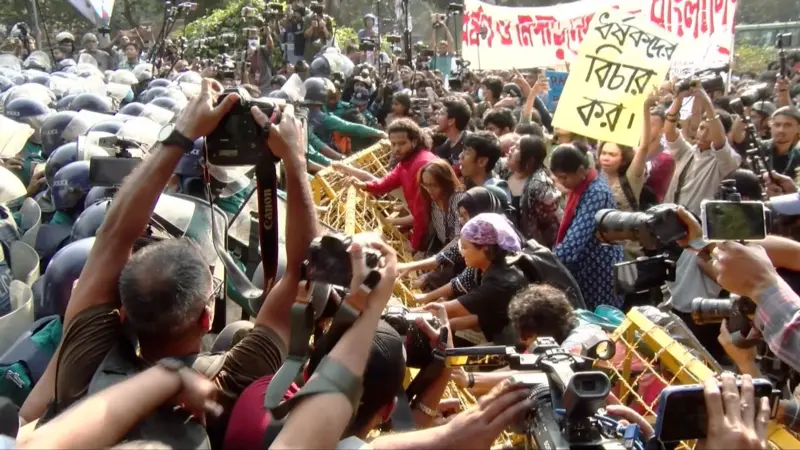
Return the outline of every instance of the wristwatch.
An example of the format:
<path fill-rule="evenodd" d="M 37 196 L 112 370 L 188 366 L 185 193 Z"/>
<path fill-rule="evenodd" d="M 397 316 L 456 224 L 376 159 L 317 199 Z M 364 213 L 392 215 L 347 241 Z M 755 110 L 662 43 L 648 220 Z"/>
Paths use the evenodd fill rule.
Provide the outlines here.
<path fill-rule="evenodd" d="M 158 135 L 158 142 L 165 146 L 168 145 L 172 145 L 180 147 L 185 153 L 189 153 L 194 148 L 194 141 L 185 136 L 175 129 L 175 125 L 170 123 L 164 126 L 160 131 Z"/>

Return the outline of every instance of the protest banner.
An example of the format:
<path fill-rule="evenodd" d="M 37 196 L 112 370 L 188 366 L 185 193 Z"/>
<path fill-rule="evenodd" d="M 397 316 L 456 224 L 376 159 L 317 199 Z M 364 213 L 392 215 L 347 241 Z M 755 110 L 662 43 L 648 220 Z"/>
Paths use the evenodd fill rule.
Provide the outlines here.
<path fill-rule="evenodd" d="M 534 62 L 536 67 L 563 68 L 576 58 L 593 18 L 598 12 L 615 9 L 640 16 L 666 30 L 679 39 L 681 43 L 674 56 L 674 74 L 685 73 L 688 67 L 703 68 L 719 66 L 729 62 L 732 55 L 732 44 L 737 0 L 585 0 L 545 7 L 506 7 L 493 5 L 476 0 L 465 0 L 462 34 L 462 55 L 473 67 L 485 70 L 504 70 L 523 66 L 519 60 Z M 486 27 L 486 39 L 480 37 L 481 27 Z"/>
<path fill-rule="evenodd" d="M 564 88 L 568 76 L 568 72 L 554 71 L 547 70 L 545 73 L 549 83 L 549 91 L 545 103 L 549 111 L 555 111 Z"/>
<path fill-rule="evenodd" d="M 665 30 L 639 17 L 610 10 L 596 14 L 584 39 L 579 56 L 570 66 L 570 72 L 553 121 L 553 126 L 602 141 L 607 141 L 630 146 L 638 145 L 641 129 L 643 104 L 648 94 L 658 86 L 666 75 L 677 46 L 678 39 Z"/>

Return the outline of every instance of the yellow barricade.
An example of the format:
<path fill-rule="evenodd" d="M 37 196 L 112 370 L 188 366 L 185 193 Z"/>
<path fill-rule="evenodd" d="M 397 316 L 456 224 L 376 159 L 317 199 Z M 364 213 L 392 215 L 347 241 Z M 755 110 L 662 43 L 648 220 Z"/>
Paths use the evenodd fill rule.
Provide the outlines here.
<path fill-rule="evenodd" d="M 617 344 L 617 353 L 623 348 L 625 353 L 614 358 L 616 362 L 622 361 L 622 366 L 603 363 L 601 367 L 619 387 L 616 393 L 621 402 L 629 405 L 650 419 L 654 419 L 657 412 L 657 398 L 652 397 L 659 389 L 648 392 L 647 386 L 658 386 L 702 383 L 707 379 L 717 375 L 706 362 L 671 337 L 667 331 L 655 324 L 638 311 L 632 310 L 626 316 L 625 320 L 613 333 L 612 338 Z M 772 422 L 770 426 L 769 440 L 772 445 L 780 449 L 800 449 L 800 440 L 783 426 Z M 690 443 L 683 443 L 684 448 L 691 448 Z"/>

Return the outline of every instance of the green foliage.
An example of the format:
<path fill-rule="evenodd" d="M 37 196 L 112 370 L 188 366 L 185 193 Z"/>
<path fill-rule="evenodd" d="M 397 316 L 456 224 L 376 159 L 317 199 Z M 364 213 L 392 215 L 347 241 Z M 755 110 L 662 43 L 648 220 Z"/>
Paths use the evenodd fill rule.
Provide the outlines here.
<path fill-rule="evenodd" d="M 800 13 L 800 5 L 794 0 L 740 0 L 737 2 L 736 23 L 745 24 L 767 23 L 793 21 Z"/>
<path fill-rule="evenodd" d="M 736 73 L 750 72 L 759 73 L 765 70 L 769 62 L 776 60 L 777 56 L 777 52 L 775 48 L 746 45 L 738 45 L 735 49 L 735 55 L 733 59 L 733 72 Z"/>
<path fill-rule="evenodd" d="M 334 31 L 336 43 L 341 50 L 345 51 L 347 45 L 350 44 L 358 45 L 358 38 L 357 31 L 351 27 L 343 26 L 337 26 Z"/>

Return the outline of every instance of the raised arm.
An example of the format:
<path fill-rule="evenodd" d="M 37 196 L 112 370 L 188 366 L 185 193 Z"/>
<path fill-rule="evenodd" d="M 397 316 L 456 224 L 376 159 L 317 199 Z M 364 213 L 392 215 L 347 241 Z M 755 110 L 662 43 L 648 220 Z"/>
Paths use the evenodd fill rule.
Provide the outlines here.
<path fill-rule="evenodd" d="M 311 242 L 318 234 L 314 205 L 306 173 L 307 167 L 304 155 L 306 146 L 301 122 L 294 116 L 294 107 L 287 105 L 283 113 L 283 118 L 279 126 L 272 125 L 267 144 L 274 154 L 282 160 L 286 170 L 287 182 L 287 214 L 285 235 L 286 239 L 287 262 L 285 274 L 268 294 L 256 318 L 256 324 L 270 328 L 278 334 L 285 342 L 289 342 L 289 319 L 291 308 L 296 298 L 301 277 L 301 265 L 305 258 L 307 250 Z M 268 123 L 267 117 L 257 108 L 253 108 L 252 112 L 258 123 L 264 125 Z"/>
<path fill-rule="evenodd" d="M 640 179 L 644 174 L 647 156 L 649 148 L 649 144 L 652 138 L 651 134 L 650 121 L 651 116 L 650 111 L 655 105 L 658 100 L 658 92 L 654 90 L 645 101 L 643 107 L 643 116 L 642 133 L 639 144 L 628 170 L 628 174 Z"/>
<path fill-rule="evenodd" d="M 67 330 L 75 317 L 82 312 L 94 307 L 108 304 L 118 306 L 118 279 L 129 258 L 134 242 L 145 230 L 159 197 L 183 154 L 181 147 L 159 145 L 125 181 L 116 196 L 103 221 L 80 278 L 72 293 L 64 318 L 64 329 Z M 216 99 L 223 87 L 215 81 L 204 78 L 200 95 L 192 99 L 177 119 L 175 130 L 193 141 L 211 132 L 227 112 L 239 99 L 236 95 L 229 95 L 224 103 L 215 106 Z M 34 388 L 21 409 L 20 415 L 30 422 L 43 414 L 47 404 L 54 396 L 56 364 L 59 358 L 56 352 L 41 379 Z"/>

